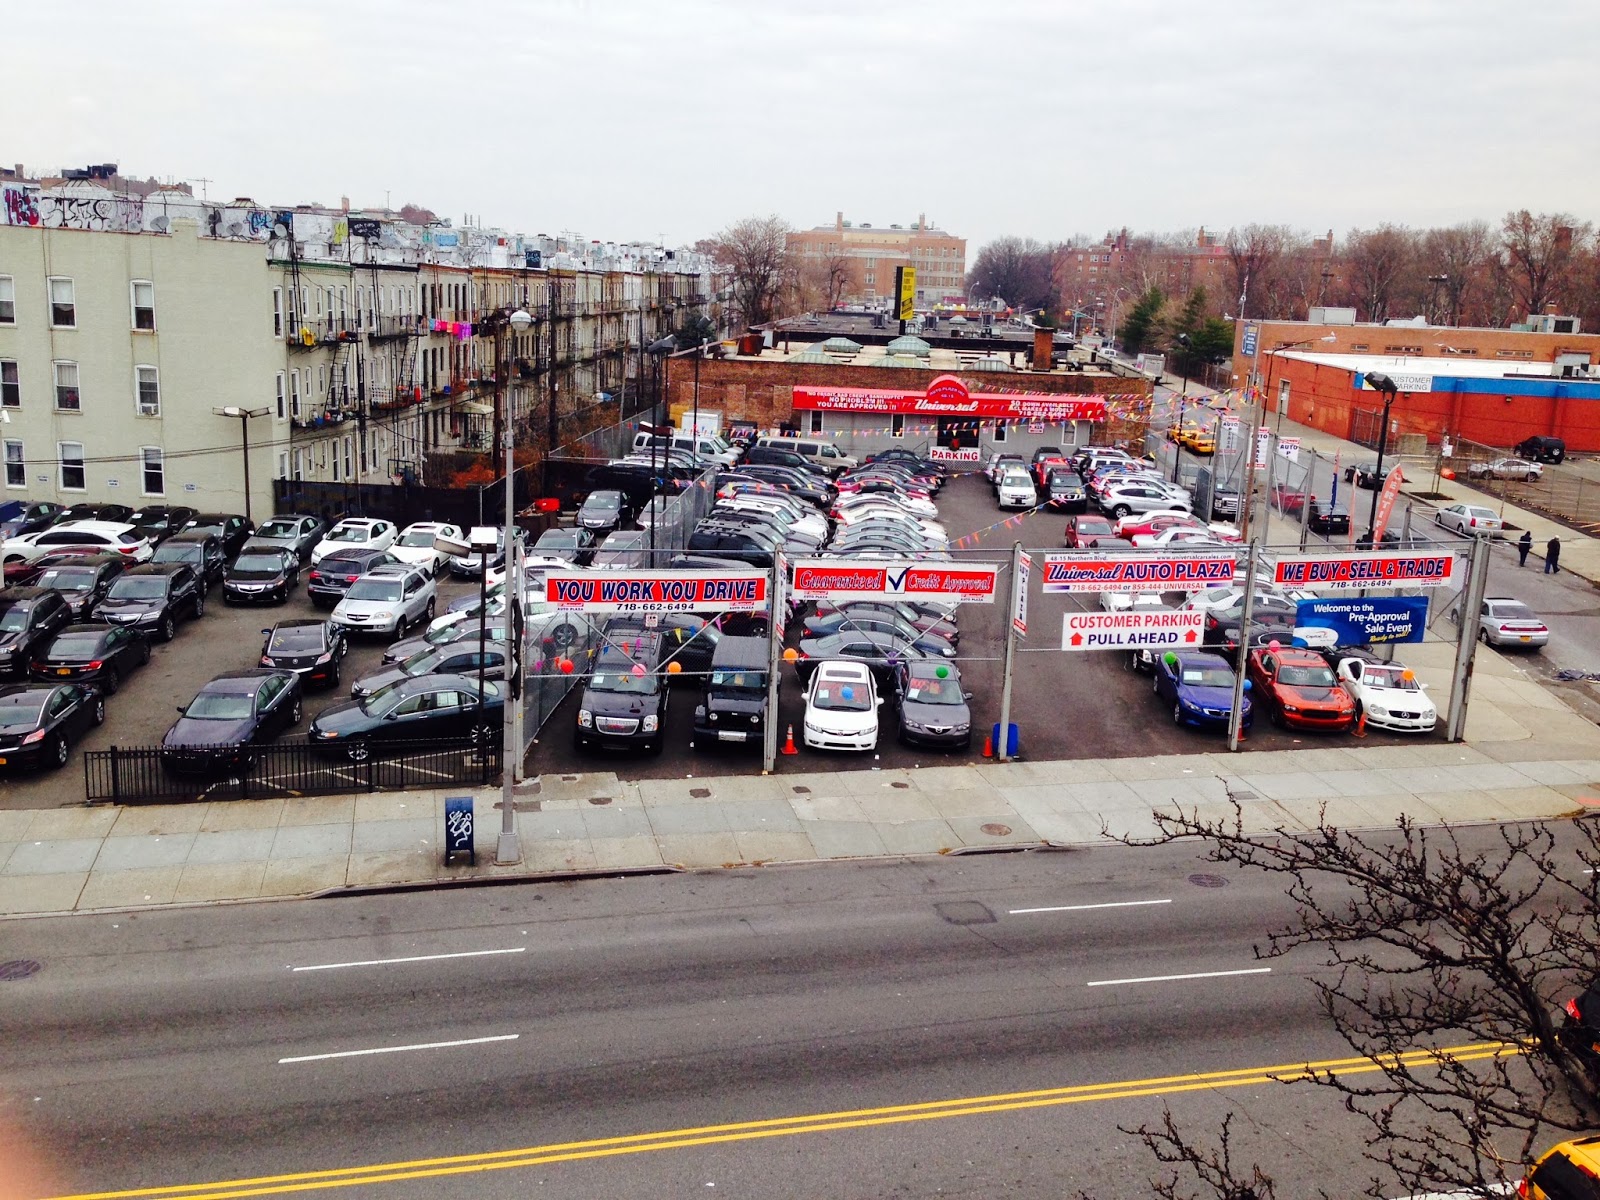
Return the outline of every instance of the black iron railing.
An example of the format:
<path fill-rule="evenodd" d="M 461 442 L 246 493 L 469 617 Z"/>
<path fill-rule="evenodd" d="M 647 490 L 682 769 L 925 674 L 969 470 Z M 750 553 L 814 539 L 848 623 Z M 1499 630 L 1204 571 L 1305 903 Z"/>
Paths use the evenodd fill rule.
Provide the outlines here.
<path fill-rule="evenodd" d="M 480 737 L 392 745 L 351 743 L 328 746 L 297 739 L 219 753 L 211 748 L 116 747 L 83 753 L 86 801 L 128 804 L 196 800 L 257 799 L 305 795 L 490 785 L 499 778 L 501 759 L 500 731 L 497 725 Z"/>

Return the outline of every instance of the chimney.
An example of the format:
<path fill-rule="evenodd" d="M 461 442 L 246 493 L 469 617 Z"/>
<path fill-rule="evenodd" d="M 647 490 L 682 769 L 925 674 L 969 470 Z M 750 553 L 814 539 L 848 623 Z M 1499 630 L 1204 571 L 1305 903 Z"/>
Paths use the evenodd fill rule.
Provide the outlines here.
<path fill-rule="evenodd" d="M 350 210 L 350 201 L 348 196 L 341 196 L 341 208 L 343 212 L 348 213 Z"/>
<path fill-rule="evenodd" d="M 927 227 L 925 214 L 919 214 L 918 223 L 917 228 L 919 232 L 926 231 Z"/>
<path fill-rule="evenodd" d="M 836 233 L 842 233 L 844 226 L 843 212 L 839 210 L 836 214 Z"/>

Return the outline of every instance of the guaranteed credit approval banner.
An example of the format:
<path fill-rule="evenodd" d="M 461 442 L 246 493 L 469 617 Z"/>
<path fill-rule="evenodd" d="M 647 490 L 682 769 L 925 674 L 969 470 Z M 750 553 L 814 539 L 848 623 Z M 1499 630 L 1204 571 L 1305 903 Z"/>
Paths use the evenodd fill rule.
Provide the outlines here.
<path fill-rule="evenodd" d="M 803 600 L 850 600 L 917 599 L 964 603 L 994 603 L 998 566 L 992 563 L 920 563 L 908 561 L 866 561 L 842 559 L 803 559 L 795 561 L 792 579 L 792 598 Z"/>
<path fill-rule="evenodd" d="M 1236 560 L 1232 553 L 1165 555 L 1090 552 L 1086 553 L 1049 553 L 1044 556 L 1043 591 L 1047 593 L 1078 592 L 1150 592 L 1202 590 L 1232 584 Z"/>
<path fill-rule="evenodd" d="M 553 572 L 546 576 L 546 600 L 562 609 L 589 613 L 618 612 L 751 611 L 768 605 L 768 575 L 756 572 L 635 571 L 586 574 Z"/>
<path fill-rule="evenodd" d="M 1342 589 L 1365 588 L 1440 587 L 1452 584 L 1455 558 L 1452 553 L 1356 552 L 1358 553 L 1290 555 L 1279 558 L 1275 566 L 1274 580 L 1277 584 L 1291 587 Z"/>

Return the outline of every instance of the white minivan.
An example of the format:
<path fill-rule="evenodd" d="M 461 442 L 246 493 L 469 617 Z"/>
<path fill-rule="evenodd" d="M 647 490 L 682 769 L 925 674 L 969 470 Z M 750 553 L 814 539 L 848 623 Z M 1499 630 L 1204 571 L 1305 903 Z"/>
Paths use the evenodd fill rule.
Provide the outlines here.
<path fill-rule="evenodd" d="M 755 445 L 793 452 L 811 460 L 831 476 L 835 476 L 860 464 L 856 458 L 846 455 L 831 443 L 817 439 L 784 436 L 780 437 L 759 437 Z"/>
<path fill-rule="evenodd" d="M 653 441 L 658 449 L 663 447 L 690 452 L 705 458 L 714 460 L 725 466 L 733 466 L 739 461 L 740 452 L 716 435 L 705 435 L 695 438 L 685 433 L 677 432 L 670 437 L 639 431 L 633 438 L 632 453 L 636 455 L 648 455 Z"/>

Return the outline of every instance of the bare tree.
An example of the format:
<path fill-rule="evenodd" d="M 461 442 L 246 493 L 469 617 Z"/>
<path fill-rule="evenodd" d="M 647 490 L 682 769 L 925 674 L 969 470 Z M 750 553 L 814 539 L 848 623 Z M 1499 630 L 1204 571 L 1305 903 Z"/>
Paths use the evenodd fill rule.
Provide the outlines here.
<path fill-rule="evenodd" d="M 1532 215 L 1527 209 L 1507 214 L 1502 223 L 1502 255 L 1523 310 L 1530 317 L 1542 313 L 1549 302 L 1562 300 L 1575 256 L 1588 236 L 1588 228 L 1565 213 Z"/>
<path fill-rule="evenodd" d="M 1470 290 L 1481 290 L 1486 269 L 1492 253 L 1491 236 L 1487 222 L 1473 221 L 1447 228 L 1430 229 L 1422 237 L 1419 250 L 1421 270 L 1430 282 L 1437 282 L 1436 295 L 1429 307 L 1429 320 L 1450 325 L 1461 324 Z"/>
<path fill-rule="evenodd" d="M 1232 270 L 1232 291 L 1227 303 L 1241 306 L 1237 316 L 1272 316 L 1271 312 L 1262 310 L 1261 298 L 1266 289 L 1268 271 L 1279 261 L 1292 237 L 1285 226 L 1253 224 L 1230 230 L 1226 242 Z"/>
<path fill-rule="evenodd" d="M 1368 321 L 1382 323 L 1392 315 L 1391 306 L 1402 288 L 1415 292 L 1407 278 L 1413 271 L 1416 249 L 1416 237 L 1408 228 L 1385 224 L 1373 230 L 1351 230 L 1344 243 L 1345 276 L 1352 300 Z"/>
<path fill-rule="evenodd" d="M 731 276 L 734 304 L 748 325 L 764 324 L 780 316 L 785 294 L 795 292 L 796 274 L 787 246 L 787 235 L 793 230 L 778 215 L 746 218 L 719 232 L 715 238 L 717 263 Z"/>
<path fill-rule="evenodd" d="M 1422 829 L 1403 818 L 1389 836 L 1358 835 L 1322 823 L 1309 833 L 1245 834 L 1237 804 L 1231 817 L 1203 821 L 1197 814 L 1156 815 L 1164 840 L 1199 836 L 1212 860 L 1280 876 L 1297 908 L 1296 920 L 1255 948 L 1259 957 L 1275 958 L 1307 945 L 1326 950 L 1331 976 L 1314 982 L 1329 1020 L 1366 1064 L 1347 1073 L 1317 1073 L 1312 1080 L 1335 1091 L 1370 1127 L 1365 1156 L 1380 1170 L 1369 1194 L 1392 1195 L 1395 1185 L 1418 1192 L 1453 1186 L 1487 1196 L 1529 1161 L 1537 1142 L 1553 1133 L 1593 1130 L 1600 1121 L 1600 1055 L 1589 1048 L 1600 1032 L 1556 1025 L 1561 1002 L 1595 977 L 1600 955 L 1600 828 L 1593 822 L 1501 826 L 1485 850 L 1466 849 L 1452 829 Z"/>
<path fill-rule="evenodd" d="M 1050 306 L 1053 300 L 1054 286 L 1051 250 L 1032 238 L 1004 236 L 987 243 L 979 250 L 967 278 L 968 292 L 976 291 L 984 297 L 999 296 L 1013 307 L 1028 309 Z"/>

